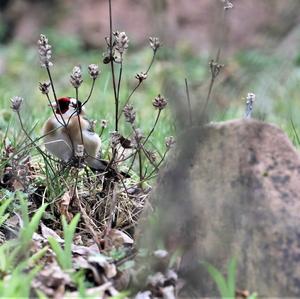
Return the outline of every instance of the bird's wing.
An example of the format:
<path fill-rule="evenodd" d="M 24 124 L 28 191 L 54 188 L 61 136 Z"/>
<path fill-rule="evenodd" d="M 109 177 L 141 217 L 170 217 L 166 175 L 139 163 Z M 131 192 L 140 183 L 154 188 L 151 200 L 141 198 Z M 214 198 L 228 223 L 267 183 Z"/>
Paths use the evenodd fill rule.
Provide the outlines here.
<path fill-rule="evenodd" d="M 88 119 L 89 118 L 83 117 L 82 117 L 87 123 L 88 124 L 86 130 L 92 133 L 95 133 L 93 122 Z"/>

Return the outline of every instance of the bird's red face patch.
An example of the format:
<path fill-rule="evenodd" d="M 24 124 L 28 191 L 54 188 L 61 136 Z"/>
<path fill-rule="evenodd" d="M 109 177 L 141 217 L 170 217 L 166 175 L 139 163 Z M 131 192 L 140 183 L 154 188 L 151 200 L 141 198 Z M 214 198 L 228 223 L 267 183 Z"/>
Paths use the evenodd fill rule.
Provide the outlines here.
<path fill-rule="evenodd" d="M 59 114 L 61 113 L 62 114 L 66 113 L 68 111 L 70 103 L 70 98 L 67 97 L 63 97 L 58 99 L 58 107 L 56 107 L 56 113 Z"/>

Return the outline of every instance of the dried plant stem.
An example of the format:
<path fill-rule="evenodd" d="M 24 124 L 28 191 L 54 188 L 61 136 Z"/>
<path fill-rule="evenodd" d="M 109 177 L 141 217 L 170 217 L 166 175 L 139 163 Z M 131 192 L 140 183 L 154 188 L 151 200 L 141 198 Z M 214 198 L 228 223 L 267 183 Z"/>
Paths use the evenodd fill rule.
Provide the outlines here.
<path fill-rule="evenodd" d="M 118 131 L 118 113 L 119 103 L 117 87 L 115 75 L 114 63 L 113 50 L 112 42 L 113 38 L 112 39 L 113 34 L 112 27 L 112 7 L 111 0 L 108 0 L 109 4 L 109 26 L 110 24 L 109 31 L 109 43 L 110 57 L 110 61 L 112 77 L 113 86 L 115 101 L 115 131 Z"/>
<path fill-rule="evenodd" d="M 132 169 L 137 155 L 137 151 L 135 151 L 132 161 L 127 171 L 127 176 L 131 170 Z"/>
<path fill-rule="evenodd" d="M 142 81 L 139 81 L 139 82 L 134 88 L 131 92 L 127 99 L 126 100 L 124 104 L 122 109 L 118 115 L 118 118 L 119 120 L 122 114 L 122 112 L 124 108 L 128 103 L 130 100 L 132 96 L 139 87 L 141 85 Z"/>
<path fill-rule="evenodd" d="M 159 118 L 161 114 L 161 111 L 163 110 L 159 109 L 158 112 L 155 122 L 151 130 L 143 143 L 143 145 L 145 145 L 150 137 L 154 131 L 158 122 Z"/>
<path fill-rule="evenodd" d="M 136 138 L 137 142 L 137 148 L 136 152 L 138 156 L 139 162 L 139 174 L 140 182 L 144 181 L 143 180 L 143 169 L 142 152 L 142 145 L 141 140 L 140 140 Z M 134 125 L 131 125 L 136 137 L 138 135 L 137 131 Z M 133 164 L 136 156 L 135 154 L 132 164 Z M 140 187 L 142 187 L 142 183 L 141 182 Z M 129 170 L 128 171 L 129 173 Z"/>
<path fill-rule="evenodd" d="M 148 176 L 144 178 L 144 181 L 146 181 L 150 179 L 150 177 L 151 179 L 153 175 L 156 171 L 157 173 L 157 171 L 165 159 L 167 154 L 169 150 L 166 150 L 163 156 L 160 161 L 156 166 L 156 167 Z"/>
<path fill-rule="evenodd" d="M 143 175 L 143 165 L 142 156 L 141 145 L 139 144 L 138 152 L 139 166 L 139 173 L 140 183 L 140 187 L 142 187 Z"/>
<path fill-rule="evenodd" d="M 193 121 L 192 114 L 191 104 L 189 90 L 187 78 L 185 78 L 186 96 L 187 94 L 188 107 L 189 117 L 190 125 L 193 125 Z"/>
<path fill-rule="evenodd" d="M 112 228 L 113 220 L 114 217 L 117 204 L 117 193 L 116 191 L 117 185 L 113 183 L 111 183 L 112 189 L 112 194 L 110 210 L 109 218 L 107 222 L 108 224 L 108 228 L 110 229 Z"/>
<path fill-rule="evenodd" d="M 152 58 L 148 67 L 145 73 L 147 75 L 149 72 L 155 60 L 156 55 L 157 51 L 158 50 L 154 50 L 153 53 Z"/>
<path fill-rule="evenodd" d="M 84 146 L 83 134 L 82 129 L 81 121 L 79 113 L 79 111 L 75 111 L 77 112 L 77 116 L 80 132 L 82 144 Z M 76 98 L 78 104 L 79 95 L 78 94 L 78 88 L 75 88 L 76 92 Z M 77 108 L 78 110 L 78 107 Z"/>
<path fill-rule="evenodd" d="M 118 116 L 118 118 L 119 120 L 122 114 L 122 112 L 124 108 L 129 102 L 131 98 L 138 88 L 139 88 L 143 81 L 139 81 L 136 86 L 135 86 L 131 92 L 123 105 L 122 110 L 121 108 L 120 112 Z M 148 67 L 146 73 L 145 71 L 146 76 L 149 72 L 155 60 L 156 54 L 157 51 L 153 51 L 153 53 L 151 61 Z"/>
<path fill-rule="evenodd" d="M 97 226 L 88 215 L 86 212 L 86 211 L 82 206 L 80 199 L 78 195 L 77 184 L 74 189 L 73 197 L 76 201 L 77 203 L 83 218 L 85 225 L 93 237 L 93 239 L 96 243 L 98 246 L 100 243 L 99 233 L 98 235 L 96 231 L 97 230 Z M 80 171 L 77 171 L 77 183 L 78 181 L 78 172 Z"/>
<path fill-rule="evenodd" d="M 59 124 L 63 126 L 63 123 L 59 120 L 55 111 L 53 107 L 49 96 L 47 92 L 46 96 L 50 107 L 51 107 L 53 115 L 54 115 Z"/>
<path fill-rule="evenodd" d="M 31 137 L 28 133 L 24 126 L 21 116 L 19 111 L 17 111 L 17 114 L 21 127 L 22 130 L 26 136 L 30 141 L 31 143 L 35 145 L 35 147 L 44 159 L 45 161 L 54 173 L 55 173 L 54 170 L 51 165 L 48 161 L 48 155 L 42 151 L 40 147 L 37 145 L 35 143 Z"/>
<path fill-rule="evenodd" d="M 158 167 L 157 166 L 152 160 L 147 152 L 147 151 L 144 147 L 143 145 L 142 147 L 143 153 L 144 153 L 146 157 L 155 169 L 157 171 L 158 171 Z M 143 177 L 147 176 L 146 175 L 146 173 L 145 173 Z"/>
<path fill-rule="evenodd" d="M 91 88 L 88 96 L 86 100 L 82 103 L 82 107 L 88 102 L 91 97 L 92 94 L 94 89 L 96 79 L 93 79 Z"/>
<path fill-rule="evenodd" d="M 219 63 L 221 54 L 221 50 L 224 44 L 225 40 L 224 41 L 225 30 L 226 12 L 226 10 L 223 10 L 221 25 L 222 25 L 220 30 L 221 34 L 219 38 L 219 44 L 216 56 L 214 61 L 217 65 Z M 211 77 L 208 92 L 206 98 L 204 107 L 201 114 L 203 117 L 206 111 L 212 92 L 215 81 L 217 77 L 217 76 L 212 70 L 211 75 Z"/>
<path fill-rule="evenodd" d="M 213 76 L 211 76 L 211 78 L 209 86 L 208 93 L 206 98 L 204 107 L 202 111 L 202 116 L 203 116 L 207 109 L 208 103 L 210 99 L 213 87 L 215 81 L 215 77 Z"/>

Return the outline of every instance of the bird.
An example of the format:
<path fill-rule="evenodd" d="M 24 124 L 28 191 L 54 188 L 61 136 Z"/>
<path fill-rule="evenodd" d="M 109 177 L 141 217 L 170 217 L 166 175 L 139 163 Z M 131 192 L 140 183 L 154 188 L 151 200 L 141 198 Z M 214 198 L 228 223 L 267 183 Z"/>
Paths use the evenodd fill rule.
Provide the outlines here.
<path fill-rule="evenodd" d="M 100 159 L 99 157 L 101 148 L 101 140 L 98 134 L 94 132 L 92 123 L 85 117 L 85 110 L 80 100 L 70 97 L 61 97 L 51 104 L 53 110 L 53 114 L 45 123 L 43 127 L 44 143 L 46 149 L 49 152 L 60 160 L 67 163 L 72 162 L 77 154 L 78 157 L 80 151 L 84 150 L 84 161 L 86 165 L 95 170 L 105 171 L 108 166 L 108 162 Z"/>

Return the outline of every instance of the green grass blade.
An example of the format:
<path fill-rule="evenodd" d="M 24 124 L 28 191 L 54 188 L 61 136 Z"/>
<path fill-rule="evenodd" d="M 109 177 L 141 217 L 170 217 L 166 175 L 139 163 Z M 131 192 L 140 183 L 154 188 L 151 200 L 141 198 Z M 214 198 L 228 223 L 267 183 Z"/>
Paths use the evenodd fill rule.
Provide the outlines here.
<path fill-rule="evenodd" d="M 62 269 L 70 269 L 72 265 L 70 265 L 68 260 L 69 259 L 65 258 L 65 254 L 64 251 L 59 244 L 53 237 L 49 237 L 48 240 L 49 243 L 52 249 L 56 255 L 57 262 L 58 262 Z"/>
<path fill-rule="evenodd" d="M 236 276 L 237 266 L 237 262 L 235 258 L 232 258 L 229 263 L 228 265 L 227 282 L 228 291 L 230 296 L 230 298 L 235 298 L 235 294 Z"/>
<path fill-rule="evenodd" d="M 224 277 L 219 270 L 215 268 L 215 267 L 208 263 L 205 262 L 203 263 L 210 275 L 212 279 L 213 279 L 217 286 L 220 294 L 222 298 L 229 298 L 229 291 L 227 286 L 226 281 Z"/>

